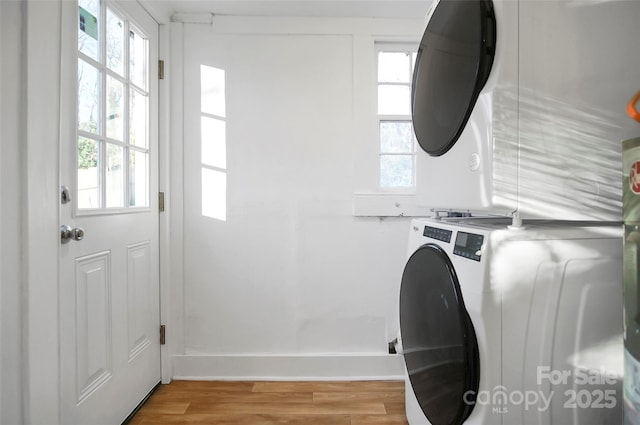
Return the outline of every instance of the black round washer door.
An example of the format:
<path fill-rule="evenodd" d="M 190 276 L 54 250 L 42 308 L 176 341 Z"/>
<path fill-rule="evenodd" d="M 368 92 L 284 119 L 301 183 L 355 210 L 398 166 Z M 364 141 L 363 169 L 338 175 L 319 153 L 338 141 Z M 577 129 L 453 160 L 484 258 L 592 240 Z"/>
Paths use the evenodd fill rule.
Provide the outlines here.
<path fill-rule="evenodd" d="M 480 369 L 476 335 L 470 318 L 465 308 L 458 279 L 449 257 L 437 244 L 426 244 L 419 248 L 408 260 L 402 278 L 400 296 L 400 324 L 404 357 L 410 382 L 422 411 L 432 425 L 461 425 L 473 409 L 479 385 Z"/>
<path fill-rule="evenodd" d="M 412 117 L 415 134 L 421 148 L 431 156 L 440 156 L 452 148 L 460 136 L 471 114 L 477 99 L 489 76 L 495 53 L 496 24 L 492 0 L 441 0 L 437 5 L 428 23 L 418 50 L 412 85 Z"/>

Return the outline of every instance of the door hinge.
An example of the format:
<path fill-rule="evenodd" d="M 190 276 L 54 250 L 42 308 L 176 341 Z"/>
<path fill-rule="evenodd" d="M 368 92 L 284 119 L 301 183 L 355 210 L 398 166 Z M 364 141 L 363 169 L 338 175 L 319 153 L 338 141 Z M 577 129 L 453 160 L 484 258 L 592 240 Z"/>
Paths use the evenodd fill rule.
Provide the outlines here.
<path fill-rule="evenodd" d="M 165 345 L 166 341 L 165 325 L 161 325 L 160 328 L 160 345 Z"/>
<path fill-rule="evenodd" d="M 159 192 L 158 203 L 160 212 L 164 212 L 165 210 L 165 196 L 164 192 Z"/>
<path fill-rule="evenodd" d="M 164 60 L 159 60 L 158 63 L 158 78 L 161 80 L 165 79 L 164 78 Z"/>

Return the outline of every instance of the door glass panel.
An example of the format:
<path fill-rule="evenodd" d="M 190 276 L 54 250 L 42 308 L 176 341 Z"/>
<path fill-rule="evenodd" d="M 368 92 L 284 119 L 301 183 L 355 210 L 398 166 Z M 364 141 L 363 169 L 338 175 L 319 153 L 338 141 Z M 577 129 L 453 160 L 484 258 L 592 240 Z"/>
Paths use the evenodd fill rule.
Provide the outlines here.
<path fill-rule="evenodd" d="M 114 78 L 109 76 L 107 79 L 107 105 L 106 128 L 106 136 L 110 138 L 122 141 L 124 134 L 124 110 L 123 93 L 124 89 L 122 83 Z"/>
<path fill-rule="evenodd" d="M 99 169 L 98 165 L 99 159 L 99 145 L 97 141 L 82 137 L 78 137 L 77 159 L 78 167 L 77 171 L 78 189 L 78 200 L 77 205 L 79 209 L 100 208 L 99 187 Z"/>
<path fill-rule="evenodd" d="M 106 158 L 107 162 L 106 167 L 106 179 L 105 183 L 106 197 L 106 207 L 108 208 L 124 206 L 124 179 L 123 156 L 123 148 L 119 146 L 107 143 L 106 152 Z"/>
<path fill-rule="evenodd" d="M 94 27 L 85 25 L 79 36 L 78 67 L 78 135 L 78 178 L 78 209 L 149 207 L 150 140 L 149 123 L 149 81 L 148 68 L 149 42 L 120 9 L 111 9 L 105 0 L 80 0 L 80 16 L 85 23 L 88 18 L 96 17 Z M 88 151 L 96 153 L 96 157 L 103 156 L 89 167 L 84 157 Z M 99 17 L 103 17 L 104 25 L 98 30 Z M 110 213 L 123 213 L 121 208 Z M 86 59 L 87 54 L 94 60 Z"/>
<path fill-rule="evenodd" d="M 129 206 L 136 207 L 143 207 L 148 206 L 148 186 L 147 182 L 149 154 L 131 149 L 129 156 Z"/>
<path fill-rule="evenodd" d="M 410 87 L 405 85 L 386 85 L 382 84 L 378 86 L 378 114 L 383 115 L 411 115 L 410 92 Z"/>
<path fill-rule="evenodd" d="M 78 47 L 79 51 L 93 59 L 98 61 L 99 51 L 99 27 L 100 5 L 98 0 L 80 0 L 78 10 Z"/>
<path fill-rule="evenodd" d="M 112 70 L 116 72 L 120 75 L 123 75 L 124 61 L 124 21 L 109 9 L 107 9 L 107 20 L 106 43 L 106 56 L 107 66 Z"/>
<path fill-rule="evenodd" d="M 473 404 L 467 402 L 475 401 L 475 396 L 465 398 L 465 393 L 477 394 L 479 383 L 479 364 L 477 343 L 474 330 L 463 303 L 461 290 L 451 261 L 441 248 L 432 244 L 427 244 L 418 249 L 407 262 L 402 278 L 400 296 L 400 322 L 405 362 L 412 387 L 421 408 L 431 424 L 462 424 L 473 409 Z"/>
<path fill-rule="evenodd" d="M 129 112 L 130 116 L 129 143 L 135 146 L 145 148 L 148 146 L 147 135 L 147 97 L 135 89 L 132 88 L 130 92 L 130 108 Z"/>
<path fill-rule="evenodd" d="M 134 84 L 143 89 L 147 88 L 146 80 L 147 60 L 147 40 L 138 33 L 132 29 L 129 32 L 129 42 L 130 54 L 129 59 L 130 79 Z"/>
<path fill-rule="evenodd" d="M 88 64 L 82 60 L 78 60 L 78 129 L 96 134 L 100 133 L 100 124 L 99 120 L 100 114 L 100 90 L 99 79 L 100 73 L 96 68 Z"/>

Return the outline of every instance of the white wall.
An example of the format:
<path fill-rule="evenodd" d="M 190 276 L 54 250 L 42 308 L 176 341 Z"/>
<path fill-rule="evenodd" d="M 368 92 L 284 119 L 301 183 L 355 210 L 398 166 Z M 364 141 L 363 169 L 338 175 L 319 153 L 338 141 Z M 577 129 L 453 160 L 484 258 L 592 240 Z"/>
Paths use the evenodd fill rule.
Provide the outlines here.
<path fill-rule="evenodd" d="M 177 347 L 173 373 L 178 376 L 255 376 L 323 377 L 400 375 L 402 370 L 398 356 L 387 356 L 387 343 L 397 335 L 399 283 L 405 261 L 408 219 L 354 218 L 352 214 L 357 162 L 361 160 L 358 143 L 361 131 L 355 117 L 362 115 L 355 86 L 375 87 L 373 40 L 418 39 L 422 21 L 284 19 L 215 17 L 211 25 L 183 25 L 184 69 L 184 180 L 184 347 Z M 202 216 L 200 117 L 200 65 L 224 69 L 226 77 L 227 209 L 226 222 Z M 323 361 L 326 356 L 382 357 L 384 361 L 346 371 Z M 314 358 L 295 367 L 292 358 Z"/>
<path fill-rule="evenodd" d="M 21 266 L 20 209 L 21 203 L 20 184 L 20 113 L 22 104 L 20 100 L 21 80 L 21 3 L 16 1 L 1 1 L 0 6 L 0 74 L 0 116 L 0 182 L 2 189 L 2 196 L 0 200 L 0 285 L 0 346 L 1 350 L 0 373 L 0 424 L 15 424 L 22 423 L 22 387 L 21 288 L 20 279 Z"/>

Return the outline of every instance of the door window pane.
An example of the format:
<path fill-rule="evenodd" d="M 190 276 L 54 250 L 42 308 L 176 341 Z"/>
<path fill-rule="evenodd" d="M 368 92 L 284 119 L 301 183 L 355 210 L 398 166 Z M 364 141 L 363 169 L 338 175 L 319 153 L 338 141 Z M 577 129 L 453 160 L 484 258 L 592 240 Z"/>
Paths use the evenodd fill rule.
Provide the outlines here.
<path fill-rule="evenodd" d="M 78 10 L 78 47 L 79 51 L 95 60 L 98 60 L 99 52 L 99 27 L 100 5 L 98 0 L 80 0 Z"/>
<path fill-rule="evenodd" d="M 123 61 L 124 57 L 124 21 L 121 19 L 109 9 L 107 9 L 106 53 L 107 66 L 112 70 L 123 76 L 123 71 L 124 65 Z"/>
<path fill-rule="evenodd" d="M 148 186 L 147 182 L 148 168 L 148 159 L 149 155 L 143 152 L 131 150 L 129 156 L 129 206 L 136 207 L 143 207 L 148 206 Z"/>
<path fill-rule="evenodd" d="M 144 89 L 147 89 L 146 81 L 147 59 L 147 40 L 143 38 L 140 34 L 133 30 L 129 30 L 129 54 L 130 78 L 134 84 Z"/>
<path fill-rule="evenodd" d="M 77 163 L 78 197 L 77 207 L 81 209 L 96 208 L 100 208 L 99 193 L 99 145 L 97 141 L 79 136 L 77 146 Z"/>
<path fill-rule="evenodd" d="M 111 213 L 123 213 L 122 208 L 149 207 L 150 134 L 149 129 L 149 79 L 148 70 L 149 40 L 144 38 L 122 10 L 110 8 L 105 0 L 79 0 L 79 17 L 82 26 L 79 37 L 78 58 L 78 85 L 77 112 L 79 137 L 77 142 L 78 172 L 78 209 L 118 208 Z"/>
<path fill-rule="evenodd" d="M 122 141 L 124 134 L 124 109 L 123 94 L 124 88 L 122 83 L 114 78 L 109 76 L 107 79 L 107 101 L 106 132 L 106 136 L 110 138 Z"/>
<path fill-rule="evenodd" d="M 380 155 L 380 186 L 384 188 L 401 187 L 413 187 L 413 155 Z"/>
<path fill-rule="evenodd" d="M 135 146 L 145 148 L 148 146 L 147 135 L 147 103 L 148 97 L 132 88 L 130 92 L 130 107 L 129 114 L 130 118 L 129 127 L 129 143 Z"/>
<path fill-rule="evenodd" d="M 106 180 L 105 184 L 106 196 L 106 206 L 107 208 L 124 206 L 124 180 L 123 157 L 123 148 L 109 143 L 107 143 L 106 154 Z"/>
<path fill-rule="evenodd" d="M 78 129 L 96 134 L 100 133 L 100 124 L 99 120 L 100 112 L 100 72 L 94 67 L 81 60 L 78 60 Z"/>

